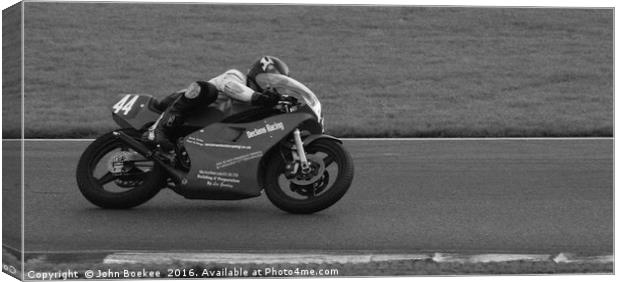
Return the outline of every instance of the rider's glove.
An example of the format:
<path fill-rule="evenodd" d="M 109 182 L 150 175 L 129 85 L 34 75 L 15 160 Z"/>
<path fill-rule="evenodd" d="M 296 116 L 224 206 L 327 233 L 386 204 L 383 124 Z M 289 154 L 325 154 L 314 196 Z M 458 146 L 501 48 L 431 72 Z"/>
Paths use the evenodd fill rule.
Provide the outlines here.
<path fill-rule="evenodd" d="M 273 106 L 277 104 L 281 99 L 281 95 L 279 94 L 275 91 L 269 88 L 265 89 L 262 93 L 256 92 L 252 95 L 252 97 L 251 101 L 252 105 L 265 106 Z"/>

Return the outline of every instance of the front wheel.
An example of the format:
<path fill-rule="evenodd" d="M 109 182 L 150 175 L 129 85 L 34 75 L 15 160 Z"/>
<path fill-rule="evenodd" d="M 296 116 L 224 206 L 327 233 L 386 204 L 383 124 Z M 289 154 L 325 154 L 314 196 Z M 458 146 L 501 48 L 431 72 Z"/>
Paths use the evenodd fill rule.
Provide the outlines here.
<path fill-rule="evenodd" d="M 123 142 L 112 134 L 108 133 L 98 138 L 91 144 L 87 148 L 80 158 L 77 169 L 76 176 L 79 189 L 85 198 L 99 207 L 113 209 L 126 209 L 142 204 L 156 195 L 165 183 L 165 173 L 162 167 L 131 149 Z M 140 133 L 132 130 L 123 131 L 135 138 L 139 138 Z"/>
<path fill-rule="evenodd" d="M 274 154 L 267 169 L 265 177 L 266 182 L 265 189 L 268 198 L 274 205 L 283 210 L 292 213 L 307 214 L 320 211 L 329 207 L 342 198 L 352 183 L 354 171 L 352 159 L 348 152 L 337 142 L 327 139 L 319 139 L 308 145 L 305 149 L 310 166 L 309 170 L 304 172 L 297 170 L 293 173 L 289 170 L 294 169 L 294 163 L 287 163 L 281 154 Z"/>

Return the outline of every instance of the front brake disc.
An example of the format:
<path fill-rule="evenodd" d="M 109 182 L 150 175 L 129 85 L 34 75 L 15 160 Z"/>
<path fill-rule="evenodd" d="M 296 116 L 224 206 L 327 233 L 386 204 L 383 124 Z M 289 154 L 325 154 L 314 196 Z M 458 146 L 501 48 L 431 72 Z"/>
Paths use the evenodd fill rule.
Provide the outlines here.
<path fill-rule="evenodd" d="M 312 169 L 309 174 L 304 174 L 300 171 L 298 171 L 297 176 L 290 180 L 293 184 L 304 186 L 312 184 L 320 179 L 325 171 L 325 165 L 322 159 L 314 155 L 309 155 L 307 158 L 309 162 Z"/>

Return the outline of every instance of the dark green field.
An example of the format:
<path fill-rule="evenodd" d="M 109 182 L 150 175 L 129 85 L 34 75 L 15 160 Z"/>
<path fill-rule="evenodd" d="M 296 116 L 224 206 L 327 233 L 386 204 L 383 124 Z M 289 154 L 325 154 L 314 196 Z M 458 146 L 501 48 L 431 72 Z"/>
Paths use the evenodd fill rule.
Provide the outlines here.
<path fill-rule="evenodd" d="M 254 59 L 263 54 L 275 55 L 286 61 L 292 69 L 292 76 L 308 85 L 322 99 L 328 133 L 339 136 L 613 136 L 613 9 L 541 9 L 347 6 L 255 6 L 233 5 L 25 3 L 25 137 L 92 137 L 115 127 L 108 109 L 119 93 L 149 93 L 160 98 L 198 79 L 208 79 L 229 68 L 245 70 Z M 20 125 L 4 123 L 3 137 L 16 137 Z M 17 97 L 18 93 L 4 93 Z"/>

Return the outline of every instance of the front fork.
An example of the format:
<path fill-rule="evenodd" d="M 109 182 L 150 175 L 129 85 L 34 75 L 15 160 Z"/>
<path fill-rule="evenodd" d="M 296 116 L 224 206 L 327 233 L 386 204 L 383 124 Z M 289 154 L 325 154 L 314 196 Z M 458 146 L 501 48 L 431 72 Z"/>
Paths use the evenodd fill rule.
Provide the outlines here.
<path fill-rule="evenodd" d="M 301 138 L 301 134 L 299 129 L 295 129 L 293 132 L 293 138 L 295 143 L 294 147 L 291 148 L 291 152 L 293 161 L 287 165 L 287 178 L 293 177 L 298 173 L 300 168 L 302 173 L 308 173 L 310 170 L 310 163 L 309 163 L 303 146 L 303 142 Z"/>
<path fill-rule="evenodd" d="M 301 168 L 303 173 L 307 173 L 310 169 L 310 165 L 307 159 L 305 151 L 303 146 L 303 142 L 301 138 L 301 134 L 299 129 L 297 127 L 293 132 L 294 139 L 295 143 L 296 155 L 294 152 L 293 155 L 293 159 L 295 160 L 299 160 L 301 165 Z"/>

